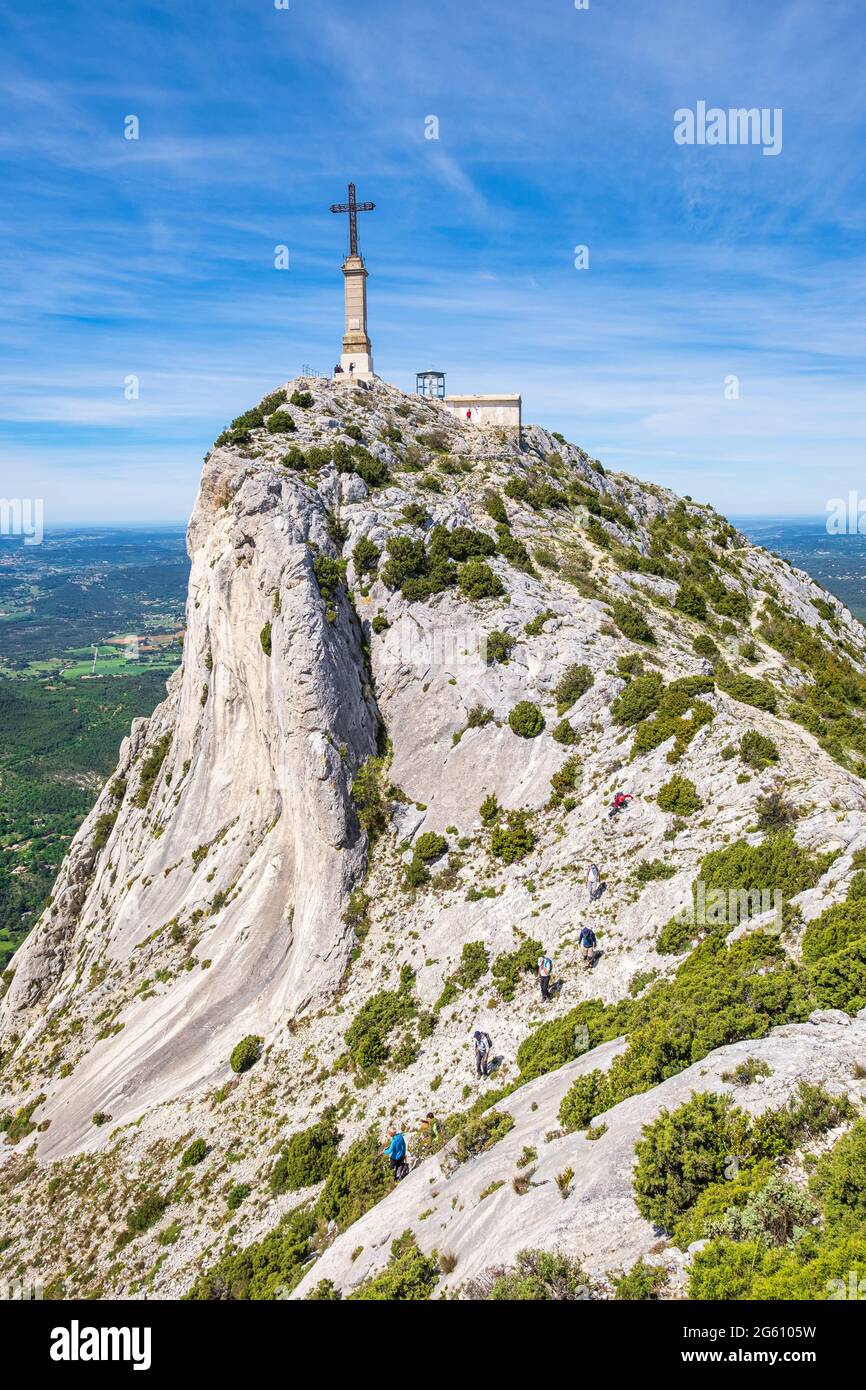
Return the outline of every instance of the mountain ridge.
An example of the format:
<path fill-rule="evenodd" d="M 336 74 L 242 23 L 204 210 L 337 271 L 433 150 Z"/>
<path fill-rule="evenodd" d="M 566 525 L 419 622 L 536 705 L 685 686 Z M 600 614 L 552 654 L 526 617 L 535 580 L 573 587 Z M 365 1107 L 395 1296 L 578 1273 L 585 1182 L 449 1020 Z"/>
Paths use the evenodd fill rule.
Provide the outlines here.
<path fill-rule="evenodd" d="M 798 960 L 804 927 L 844 897 L 865 843 L 860 679 L 866 689 L 866 635 L 847 610 L 805 575 L 751 545 L 710 508 L 605 469 L 582 450 L 532 424 L 516 435 L 457 422 L 442 406 L 385 385 L 296 379 L 231 424 L 207 456 L 187 538 L 192 563 L 183 662 L 150 720 L 135 721 L 112 776 L 69 850 L 47 911 L 12 961 L 13 976 L 0 1006 L 0 1110 L 25 1118 L 3 1157 L 7 1173 L 35 1146 L 34 1195 L 50 1162 L 75 1166 L 77 1154 L 113 1172 L 108 1229 L 122 1218 L 121 1154 L 145 1187 L 194 1129 L 208 1129 L 208 1184 L 227 1179 L 230 1152 L 253 1198 L 215 1216 L 200 1192 L 188 1232 L 169 1249 L 150 1287 L 178 1291 L 232 1219 L 244 1241 L 257 1238 L 295 1204 L 263 1183 L 275 1149 L 337 1104 L 345 1142 L 356 1141 L 378 1117 L 466 1105 L 471 1027 L 489 1027 L 509 1085 L 518 1051 L 543 1017 L 520 958 L 510 979 L 488 969 L 536 942 L 553 952 L 562 989 L 549 1008 L 554 1019 L 590 998 L 611 1006 L 673 976 L 680 953 L 659 952 L 659 934 L 690 899 L 693 876 L 712 851 L 739 841 L 762 843 L 755 807 L 775 794 L 803 862 L 802 886 L 786 900 L 786 959 Z M 583 975 L 575 931 L 584 919 L 597 929 L 601 953 L 593 975 Z M 469 987 L 457 982 L 465 947 L 482 944 L 488 965 Z M 264 1053 L 247 1074 L 233 1075 L 228 1058 L 245 1035 Z M 590 906 L 582 883 L 588 860 L 600 861 L 607 891 Z M 622 784 L 636 799 L 619 821 L 607 820 L 609 798 Z M 746 734 L 764 739 L 764 764 L 736 753 Z M 142 1274 L 124 1266 L 110 1287 L 140 1289 Z M 361 1018 L 364 1035 L 347 1047 L 345 1026 Z M 733 924 L 730 940 L 770 923 Z M 657 797 L 679 777 L 666 811 Z M 106 1279 L 103 1250 L 91 1262 Z"/>

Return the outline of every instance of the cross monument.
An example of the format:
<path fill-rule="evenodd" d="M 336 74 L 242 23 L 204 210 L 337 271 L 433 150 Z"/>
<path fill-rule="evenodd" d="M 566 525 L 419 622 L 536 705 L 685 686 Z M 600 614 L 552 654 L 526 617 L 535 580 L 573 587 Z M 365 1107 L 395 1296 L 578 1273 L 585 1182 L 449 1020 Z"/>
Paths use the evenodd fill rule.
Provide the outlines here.
<path fill-rule="evenodd" d="M 374 376 L 371 342 L 367 332 L 366 280 L 368 274 L 358 248 L 357 213 L 375 210 L 372 202 L 357 203 L 355 183 L 348 183 L 348 203 L 330 205 L 330 212 L 338 214 L 349 213 L 349 251 L 342 265 L 345 293 L 345 331 L 343 336 L 340 366 L 344 373 L 367 380 Z"/>

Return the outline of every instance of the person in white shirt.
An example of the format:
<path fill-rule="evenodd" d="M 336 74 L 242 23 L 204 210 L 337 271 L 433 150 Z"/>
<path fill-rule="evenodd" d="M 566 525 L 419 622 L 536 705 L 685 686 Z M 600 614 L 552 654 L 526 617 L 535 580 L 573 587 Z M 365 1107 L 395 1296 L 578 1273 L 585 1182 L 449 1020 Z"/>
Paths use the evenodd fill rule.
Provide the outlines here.
<path fill-rule="evenodd" d="M 591 902 L 594 900 L 598 893 L 600 882 L 600 873 L 598 868 L 594 862 L 589 864 L 586 881 L 589 892 L 589 897 Z"/>

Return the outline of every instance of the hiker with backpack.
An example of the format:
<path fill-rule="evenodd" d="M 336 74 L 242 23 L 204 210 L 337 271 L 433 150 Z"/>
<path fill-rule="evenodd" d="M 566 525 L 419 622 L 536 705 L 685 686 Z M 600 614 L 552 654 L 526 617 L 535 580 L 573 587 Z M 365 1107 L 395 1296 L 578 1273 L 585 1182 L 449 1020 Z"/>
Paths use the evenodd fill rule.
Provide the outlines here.
<path fill-rule="evenodd" d="M 594 862 L 589 864 L 588 868 L 586 881 L 589 893 L 589 899 L 592 903 L 598 894 L 600 886 L 600 871 Z"/>
<path fill-rule="evenodd" d="M 420 1124 L 417 1139 L 417 1148 L 420 1153 L 432 1153 L 439 1140 L 440 1134 L 439 1124 L 433 1112 L 428 1112 Z"/>
<path fill-rule="evenodd" d="M 542 951 L 542 955 L 538 959 L 537 970 L 541 993 L 541 997 L 543 1001 L 549 1001 L 550 997 L 550 981 L 552 973 L 552 959 Z"/>
<path fill-rule="evenodd" d="M 621 792 L 617 792 L 614 797 L 609 810 L 609 819 L 613 819 L 617 815 L 626 809 L 629 801 L 633 799 L 632 794 L 628 794 Z"/>
<path fill-rule="evenodd" d="M 595 960 L 596 936 L 590 927 L 584 926 L 579 934 L 578 943 L 582 951 L 584 968 L 588 970 L 592 968 Z"/>
<path fill-rule="evenodd" d="M 477 1078 L 487 1077 L 489 1073 L 490 1057 L 492 1050 L 492 1040 L 486 1032 L 477 1030 L 473 1033 L 474 1045 L 474 1053 L 476 1069 Z"/>
<path fill-rule="evenodd" d="M 383 1152 L 383 1156 L 389 1158 L 393 1178 L 395 1183 L 403 1177 L 408 1169 L 405 1161 L 406 1155 L 406 1143 L 403 1134 L 395 1126 L 391 1126 L 388 1132 L 389 1141 L 388 1145 Z"/>

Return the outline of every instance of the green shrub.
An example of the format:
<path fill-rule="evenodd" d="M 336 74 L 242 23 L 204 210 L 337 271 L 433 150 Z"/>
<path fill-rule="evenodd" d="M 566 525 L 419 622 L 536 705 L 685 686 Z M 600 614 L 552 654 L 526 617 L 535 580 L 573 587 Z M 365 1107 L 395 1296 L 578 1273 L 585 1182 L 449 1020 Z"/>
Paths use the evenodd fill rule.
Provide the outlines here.
<path fill-rule="evenodd" d="M 280 460 L 280 463 L 282 467 L 295 471 L 304 471 L 307 467 L 307 458 L 301 449 L 297 446 L 293 444 Z"/>
<path fill-rule="evenodd" d="M 758 828 L 765 832 L 777 832 L 783 830 L 794 823 L 798 817 L 797 808 L 787 800 L 780 787 L 773 787 L 758 797 L 755 804 L 756 822 Z"/>
<path fill-rule="evenodd" d="M 550 778 L 550 783 L 553 793 L 553 800 L 557 805 L 565 795 L 576 788 L 580 780 L 581 768 L 581 763 L 578 755 L 571 755 Z"/>
<path fill-rule="evenodd" d="M 524 632 L 526 636 L 535 636 L 540 635 L 546 622 L 551 619 L 557 616 L 554 610 L 547 608 L 542 610 L 532 619 L 527 622 L 524 626 Z"/>
<path fill-rule="evenodd" d="M 162 1217 L 168 1205 L 167 1199 L 157 1194 L 151 1194 L 144 1199 L 127 1213 L 126 1222 L 128 1231 L 134 1235 L 140 1234 L 146 1231 L 156 1224 Z"/>
<path fill-rule="evenodd" d="M 295 389 L 289 399 L 291 405 L 304 409 L 310 408 L 313 403 L 313 396 L 309 391 Z"/>
<path fill-rule="evenodd" d="M 631 874 L 633 881 L 639 884 L 644 884 L 655 881 L 668 879 L 676 874 L 676 867 L 664 861 L 656 859 L 657 860 L 643 860 L 638 863 Z"/>
<path fill-rule="evenodd" d="M 693 650 L 695 654 L 710 660 L 715 660 L 721 655 L 718 647 L 711 637 L 707 634 L 701 634 L 693 641 Z"/>
<path fill-rule="evenodd" d="M 654 718 L 644 720 L 638 726 L 632 746 L 632 757 L 652 751 L 672 738 L 674 742 L 668 757 L 669 762 L 677 762 L 701 728 L 714 718 L 711 706 L 695 697 L 713 687 L 712 679 L 708 677 L 689 677 L 673 681 L 661 694 L 657 712 Z"/>
<path fill-rule="evenodd" d="M 491 833 L 489 847 L 492 854 L 507 864 L 516 862 L 523 858 L 533 849 L 535 841 L 528 813 L 524 810 L 516 810 L 507 813 L 506 822 L 495 826 Z"/>
<path fill-rule="evenodd" d="M 541 711 L 538 706 L 527 700 L 522 700 L 515 705 L 508 715 L 508 723 L 513 732 L 523 738 L 534 738 L 542 732 L 545 722 Z"/>
<path fill-rule="evenodd" d="M 264 1038 L 254 1035 L 247 1035 L 232 1050 L 229 1060 L 230 1067 L 237 1075 L 247 1071 L 260 1060 Z"/>
<path fill-rule="evenodd" d="M 535 573 L 534 567 L 524 544 L 511 533 L 507 526 L 499 524 L 496 529 L 497 535 L 497 548 L 502 557 L 515 568 L 523 572 L 531 574 Z"/>
<path fill-rule="evenodd" d="M 345 1034 L 346 1046 L 359 1073 L 366 1078 L 374 1075 L 389 1056 L 387 1041 L 390 1033 L 396 1025 L 410 1016 L 414 1010 L 411 994 L 411 976 L 405 975 L 398 991 L 380 991 L 365 1002 Z"/>
<path fill-rule="evenodd" d="M 328 1175 L 337 1155 L 340 1137 L 332 1113 L 317 1123 L 292 1135 L 271 1170 L 270 1179 L 271 1190 L 277 1194 L 302 1189 L 324 1180 Z"/>
<path fill-rule="evenodd" d="M 701 809 L 703 804 L 697 794 L 694 783 L 690 779 L 680 776 L 674 776 L 660 788 L 657 797 L 657 803 L 661 810 L 686 818 Z"/>
<path fill-rule="evenodd" d="M 447 839 L 442 835 L 429 831 L 421 834 L 415 842 L 413 849 L 414 854 L 424 862 L 431 862 L 441 857 L 446 851 L 448 847 Z"/>
<path fill-rule="evenodd" d="M 475 600 L 501 595 L 504 591 L 504 587 L 498 577 L 486 562 L 474 556 L 461 566 L 458 577 L 458 586 L 465 597 Z"/>
<path fill-rule="evenodd" d="M 682 954 L 688 950 L 698 931 L 697 927 L 689 914 L 678 914 L 670 918 L 660 931 L 656 940 L 656 950 L 661 954 Z"/>
<path fill-rule="evenodd" d="M 485 510 L 490 517 L 496 522 L 504 526 L 508 526 L 508 516 L 504 503 L 500 494 L 493 489 L 489 489 L 485 494 Z"/>
<path fill-rule="evenodd" d="M 552 733 L 554 740 L 562 745 L 567 746 L 573 745 L 577 742 L 578 736 L 574 728 L 567 719 L 562 719 L 556 726 Z"/>
<path fill-rule="evenodd" d="M 268 432 L 272 434 L 293 432 L 297 429 L 294 420 L 288 411 L 282 410 L 278 410 L 270 416 L 267 425 Z"/>
<path fill-rule="evenodd" d="M 704 622 L 707 616 L 707 607 L 705 598 L 698 586 L 689 581 L 684 581 L 678 589 L 674 607 L 681 613 Z"/>
<path fill-rule="evenodd" d="M 401 588 L 407 579 L 420 577 L 426 568 L 427 558 L 423 540 L 404 536 L 389 537 L 386 546 L 387 559 L 379 576 L 387 586 L 393 589 Z"/>
<path fill-rule="evenodd" d="M 719 687 L 734 700 L 771 713 L 776 713 L 778 700 L 776 691 L 768 682 L 744 674 L 722 673 L 717 676 Z"/>
<path fill-rule="evenodd" d="M 501 998 L 507 1002 L 513 999 L 519 982 L 523 974 L 536 972 L 538 959 L 543 953 L 542 943 L 534 939 L 526 937 L 513 952 L 501 954 L 495 958 L 492 968 L 494 985 Z"/>
<path fill-rule="evenodd" d="M 497 1272 L 491 1283 L 481 1280 L 468 1282 L 467 1297 L 496 1301 L 581 1301 L 592 1296 L 594 1286 L 578 1260 L 557 1252 L 527 1249 L 519 1252 L 512 1267 L 504 1272 Z"/>
<path fill-rule="evenodd" d="M 381 555 L 381 549 L 366 536 L 360 536 L 352 551 L 352 557 L 355 568 L 358 575 L 368 574 L 372 575 L 376 573 Z"/>
<path fill-rule="evenodd" d="M 266 656 L 270 657 L 272 653 L 272 625 L 269 619 L 260 630 L 260 641 L 262 649 Z"/>
<path fill-rule="evenodd" d="M 732 1155 L 740 1154 L 748 1128 L 748 1118 L 727 1096 L 695 1092 L 689 1100 L 672 1113 L 663 1108 L 654 1121 L 643 1127 L 642 1138 L 636 1145 L 637 1162 L 633 1180 L 636 1206 L 642 1216 L 670 1233 L 678 1219 L 711 1183 L 719 1182 L 726 1176 Z"/>
<path fill-rule="evenodd" d="M 366 1135 L 353 1143 L 344 1155 L 338 1155 L 331 1167 L 315 1209 L 318 1217 L 325 1222 L 335 1221 L 340 1230 L 344 1230 L 378 1202 L 394 1185 L 386 1164 L 382 1157 L 382 1144 L 375 1129 L 371 1129 Z"/>
<path fill-rule="evenodd" d="M 497 821 L 500 815 L 500 808 L 495 793 L 490 793 L 482 802 L 478 812 L 483 825 L 489 827 Z"/>
<path fill-rule="evenodd" d="M 710 852 L 702 859 L 696 878 L 705 884 L 706 889 L 745 890 L 756 888 L 771 887 L 780 891 L 784 901 L 815 885 L 830 863 L 833 855 L 812 856 L 798 845 L 790 832 L 769 836 L 757 845 L 751 845 L 745 840 L 739 840 L 722 849 Z"/>
<path fill-rule="evenodd" d="M 765 1184 L 774 1171 L 773 1163 L 767 1159 L 749 1165 L 731 1169 L 730 1176 L 720 1182 L 712 1183 L 705 1187 L 691 1207 L 675 1223 L 672 1234 L 674 1244 L 684 1250 L 695 1241 L 705 1239 L 730 1210 L 743 1206 L 755 1192 Z"/>
<path fill-rule="evenodd" d="M 866 902 L 858 896 L 851 900 L 850 891 L 848 901 L 831 906 L 808 924 L 802 936 L 802 958 L 808 962 L 818 962 L 866 941 Z"/>
<path fill-rule="evenodd" d="M 457 973 L 460 985 L 465 989 L 471 988 L 475 984 L 486 974 L 489 968 L 489 957 L 487 949 L 483 941 L 465 942 L 461 953 L 461 962 Z"/>
<path fill-rule="evenodd" d="M 411 1230 L 406 1230 L 402 1236 L 392 1242 L 390 1258 L 386 1269 L 377 1276 L 363 1283 L 349 1295 L 349 1301 L 416 1301 L 429 1300 L 438 1279 L 438 1273 L 435 1260 L 419 1251 L 415 1236 Z"/>
<path fill-rule="evenodd" d="M 481 1154 L 499 1142 L 514 1126 L 514 1120 L 510 1113 L 491 1109 L 467 1120 L 457 1135 L 455 1146 L 455 1153 L 458 1163 L 462 1163 Z"/>
<path fill-rule="evenodd" d="M 200 1274 L 184 1298 L 193 1301 L 212 1301 L 273 1300 L 281 1290 L 292 1291 L 307 1270 L 317 1223 L 317 1217 L 309 1209 L 297 1209 L 286 1215 L 268 1235 L 240 1251 L 228 1249 L 210 1270 Z M 384 1165 L 379 1161 L 379 1170 L 384 1180 Z"/>
<path fill-rule="evenodd" d="M 841 1230 L 866 1228 L 866 1120 L 858 1119 L 849 1131 L 838 1140 L 832 1149 L 821 1157 L 810 1183 L 811 1189 L 820 1201 L 828 1225 Z"/>
<path fill-rule="evenodd" d="M 779 761 L 779 749 L 772 739 L 754 730 L 749 730 L 741 738 L 738 749 L 741 760 L 747 765 L 755 769 L 761 769 Z"/>
<path fill-rule="evenodd" d="M 606 1074 L 598 1069 L 578 1077 L 563 1097 L 559 1110 L 559 1121 L 566 1132 L 588 1128 L 593 1118 L 609 1109 L 615 1102 Z"/>
<path fill-rule="evenodd" d="M 372 841 L 388 826 L 388 804 L 382 784 L 385 767 L 385 757 L 369 757 L 355 775 L 352 785 L 352 797 L 359 823 Z"/>
<path fill-rule="evenodd" d="M 205 1158 L 207 1151 L 207 1145 L 204 1139 L 199 1138 L 193 1141 L 184 1152 L 181 1158 L 180 1167 L 185 1168 L 195 1166 L 201 1162 Z"/>
<path fill-rule="evenodd" d="M 657 673 L 634 676 L 611 704 L 611 714 L 615 723 L 627 726 L 636 725 L 657 711 L 664 693 L 664 682 Z"/>
<path fill-rule="evenodd" d="M 518 639 L 509 634 L 498 630 L 493 630 L 483 638 L 483 656 L 488 664 L 500 662 L 507 663 Z"/>
<path fill-rule="evenodd" d="M 650 1265 L 641 1256 L 628 1272 L 613 1277 L 614 1299 L 620 1301 L 654 1300 L 658 1298 L 668 1279 L 668 1274 L 664 1266 Z"/>
<path fill-rule="evenodd" d="M 585 665 L 572 664 L 565 671 L 556 685 L 554 693 L 557 704 L 557 713 L 562 715 L 589 690 L 593 683 L 594 677 L 589 667 Z"/>
<path fill-rule="evenodd" d="M 750 1195 L 744 1203 L 730 1208 L 711 1227 L 711 1234 L 743 1241 L 755 1240 L 764 1245 L 784 1245 L 804 1234 L 817 1215 L 816 1204 L 800 1186 L 784 1179 L 781 1174 L 773 1174 L 764 1185 Z"/>
<path fill-rule="evenodd" d="M 427 510 L 422 503 L 415 501 L 409 503 L 404 507 L 401 515 L 403 520 L 412 525 L 417 526 L 422 526 L 430 519 Z"/>
<path fill-rule="evenodd" d="M 616 600 L 613 605 L 612 614 L 614 622 L 624 636 L 631 640 L 648 644 L 655 644 L 655 637 L 651 627 L 638 609 L 634 605 L 621 600 Z"/>
<path fill-rule="evenodd" d="M 171 732 L 166 732 L 157 741 L 148 751 L 143 760 L 138 790 L 133 800 L 133 805 L 138 808 L 144 808 L 147 804 L 158 776 L 169 750 L 172 738 Z"/>
<path fill-rule="evenodd" d="M 231 1187 L 226 1195 L 226 1201 L 228 1210 L 233 1212 L 237 1210 L 251 1193 L 252 1189 L 249 1184 L 236 1184 Z"/>

